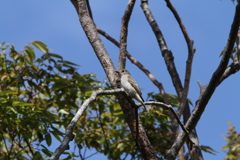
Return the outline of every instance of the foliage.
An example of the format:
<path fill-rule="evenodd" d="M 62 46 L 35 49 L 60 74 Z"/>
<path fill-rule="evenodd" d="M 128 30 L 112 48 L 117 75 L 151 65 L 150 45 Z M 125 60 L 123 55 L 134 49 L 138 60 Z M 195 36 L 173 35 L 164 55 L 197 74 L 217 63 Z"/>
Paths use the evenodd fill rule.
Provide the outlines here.
<path fill-rule="evenodd" d="M 76 71 L 76 64 L 66 61 L 60 56 L 56 54 L 50 53 L 48 47 L 40 41 L 33 41 L 20 52 L 16 51 L 13 45 L 6 43 L 1 43 L 0 64 L 0 112 L 2 113 L 0 116 L 0 159 L 40 159 L 44 159 L 52 154 L 48 149 L 48 146 L 52 145 L 52 137 L 60 141 L 63 134 L 62 132 L 78 108 L 78 104 L 89 96 L 89 91 L 97 88 L 98 84 L 94 75 L 79 75 Z M 40 58 L 36 58 L 36 49 L 44 53 Z M 69 157 L 75 156 L 69 153 Z"/>
<path fill-rule="evenodd" d="M 231 126 L 230 127 L 227 132 L 228 136 L 224 136 L 224 137 L 227 141 L 227 145 L 223 147 L 222 146 L 222 150 L 223 150 L 227 153 L 227 157 L 226 155 L 225 160 L 234 160 L 239 158 L 240 152 L 240 134 L 238 133 L 237 132 L 234 126 L 231 122 L 229 122 L 227 123 Z"/>

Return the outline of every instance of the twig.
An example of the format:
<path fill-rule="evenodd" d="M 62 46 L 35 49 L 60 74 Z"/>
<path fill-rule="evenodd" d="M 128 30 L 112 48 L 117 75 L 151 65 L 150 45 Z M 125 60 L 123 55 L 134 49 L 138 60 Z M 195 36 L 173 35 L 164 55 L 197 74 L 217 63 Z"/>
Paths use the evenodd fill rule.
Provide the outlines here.
<path fill-rule="evenodd" d="M 148 101 L 150 102 L 144 102 L 145 105 L 156 105 L 161 107 L 167 110 L 170 110 L 181 127 L 183 131 L 184 131 L 187 136 L 188 136 L 189 133 L 182 123 L 178 117 L 178 116 L 172 106 L 164 103 L 158 102 Z M 195 143 L 191 141 L 190 137 L 188 137 L 190 141 L 194 144 Z M 139 105 L 141 104 L 136 104 Z"/>

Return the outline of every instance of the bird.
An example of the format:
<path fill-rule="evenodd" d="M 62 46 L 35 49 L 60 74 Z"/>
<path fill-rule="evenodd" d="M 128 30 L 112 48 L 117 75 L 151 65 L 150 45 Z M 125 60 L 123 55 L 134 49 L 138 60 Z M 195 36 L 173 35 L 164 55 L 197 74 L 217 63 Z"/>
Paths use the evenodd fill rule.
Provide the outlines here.
<path fill-rule="evenodd" d="M 144 102 L 144 101 L 142 97 L 142 93 L 138 85 L 134 79 L 133 79 L 131 75 L 126 69 L 123 69 L 119 71 L 121 78 L 121 85 L 124 89 L 127 94 L 132 98 L 136 100 L 141 103 L 143 107 L 144 107 L 147 112 L 148 110 L 146 108 L 146 107 L 143 102 Z"/>

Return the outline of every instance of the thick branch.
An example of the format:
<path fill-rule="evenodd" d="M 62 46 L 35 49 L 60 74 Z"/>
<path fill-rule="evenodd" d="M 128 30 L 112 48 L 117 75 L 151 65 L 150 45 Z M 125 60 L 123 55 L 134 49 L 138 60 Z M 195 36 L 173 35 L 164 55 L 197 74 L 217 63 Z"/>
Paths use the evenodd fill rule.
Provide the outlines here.
<path fill-rule="evenodd" d="M 89 41 L 93 48 L 95 53 L 104 69 L 107 76 L 110 82 L 113 86 L 116 86 L 115 73 L 115 69 L 111 59 L 104 46 L 98 34 L 95 26 L 86 9 L 86 5 L 84 0 L 77 0 L 77 4 L 76 5 L 76 1 L 72 0 L 70 1 L 73 2 L 74 6 L 77 7 L 77 11 L 79 14 L 79 19 L 82 26 Z"/>
<path fill-rule="evenodd" d="M 186 124 L 185 127 L 190 131 L 195 127 L 206 107 L 207 104 L 215 90 L 218 85 L 220 81 L 220 79 L 223 75 L 226 68 L 228 64 L 232 49 L 233 49 L 235 40 L 238 32 L 238 30 L 240 23 L 240 8 L 239 3 L 236 7 L 236 9 L 234 19 L 231 28 L 227 44 L 224 51 L 223 56 L 219 65 L 215 72 L 214 72 L 210 81 L 202 95 L 199 100 L 192 114 Z M 176 140 L 171 148 L 168 152 L 167 155 L 167 159 L 175 159 L 176 156 L 180 148 L 183 144 L 184 143 L 185 133 L 181 132 L 178 136 Z"/>
<path fill-rule="evenodd" d="M 118 64 L 118 70 L 120 70 L 125 69 L 126 63 L 126 53 L 127 41 L 128 29 L 128 25 L 132 12 L 136 0 L 129 0 L 128 3 L 127 7 L 124 14 L 122 18 L 121 30 L 120 37 L 120 48 Z"/>
<path fill-rule="evenodd" d="M 76 0 L 71 0 L 75 8 L 77 7 L 77 13 L 79 13 L 79 18 L 82 26 L 89 40 L 89 41 L 93 48 L 106 73 L 109 80 L 109 81 L 113 87 L 114 88 L 118 88 L 119 76 L 117 76 L 113 65 L 111 60 L 98 35 L 95 24 L 93 22 L 86 9 L 87 8 L 85 3 L 84 0 L 77 0 L 77 5 L 76 4 Z M 117 95 L 116 95 L 122 108 L 124 115 L 133 136 L 135 139 L 136 133 L 136 116 L 134 110 L 134 106 L 131 105 L 124 96 L 124 94 L 119 94 Z M 141 123 L 139 123 L 139 137 L 138 139 L 139 149 L 144 159 L 157 159 L 156 155 L 148 139 Z"/>

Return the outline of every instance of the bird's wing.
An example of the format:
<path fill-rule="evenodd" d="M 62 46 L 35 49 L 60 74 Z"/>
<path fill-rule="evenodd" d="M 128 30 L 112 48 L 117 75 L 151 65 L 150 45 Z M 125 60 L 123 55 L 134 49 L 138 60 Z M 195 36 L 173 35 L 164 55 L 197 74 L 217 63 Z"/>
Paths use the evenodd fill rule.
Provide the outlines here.
<path fill-rule="evenodd" d="M 144 103 L 144 101 L 142 97 L 142 93 L 139 87 L 134 79 L 130 76 L 128 76 L 128 79 L 133 88 L 135 89 L 141 98 Z"/>

